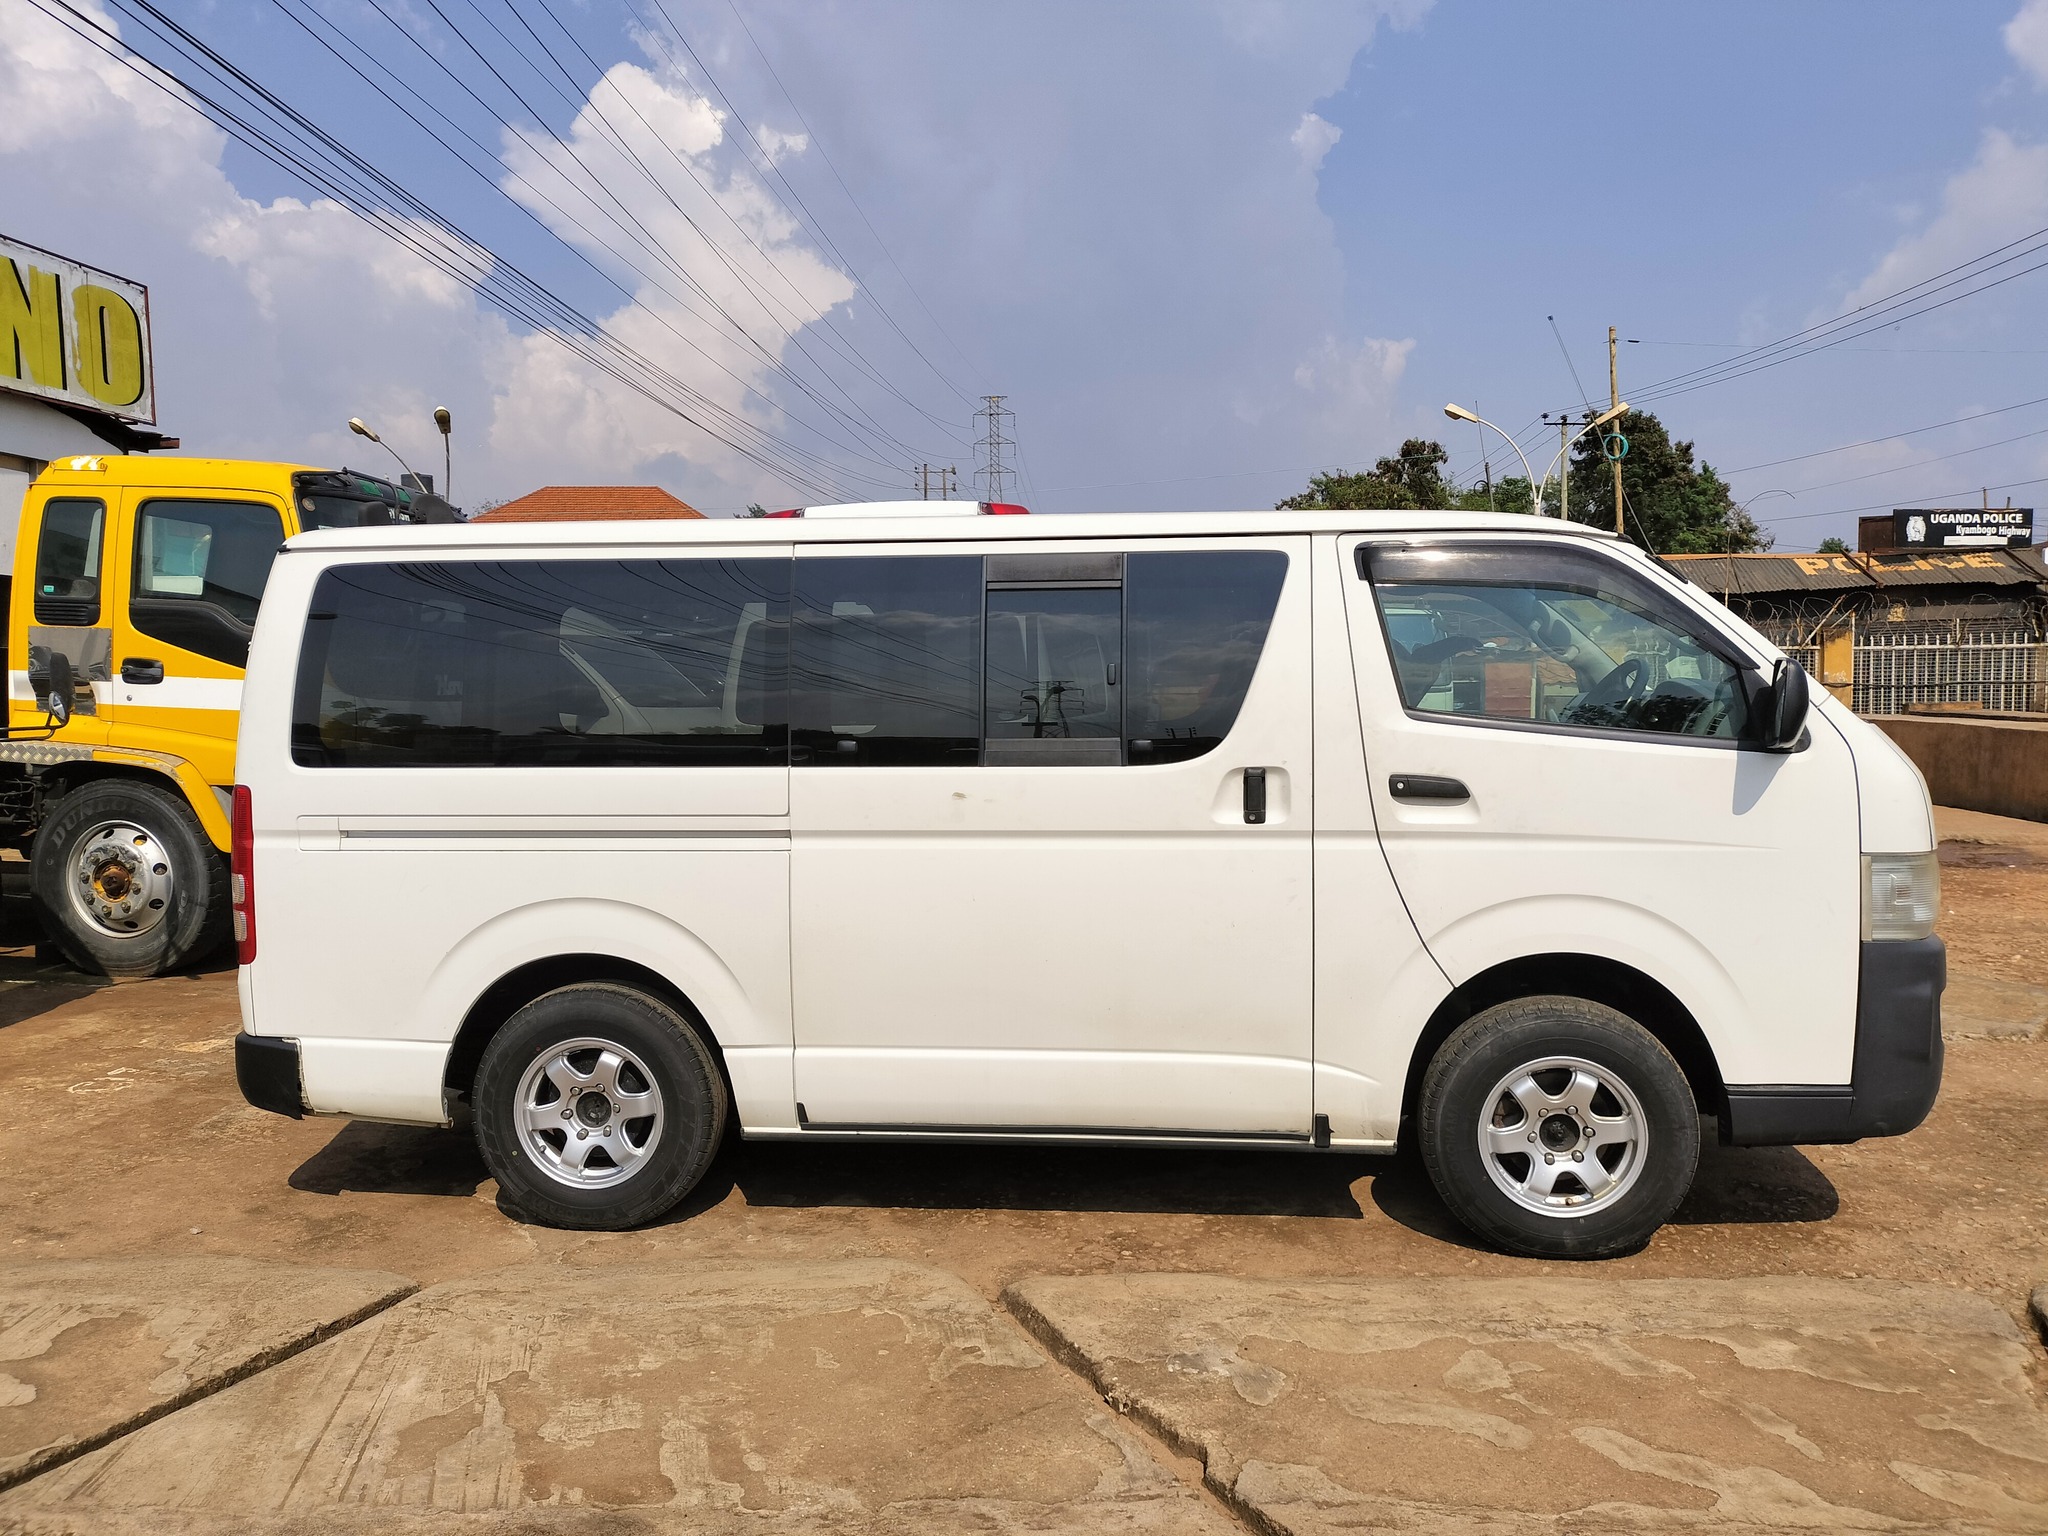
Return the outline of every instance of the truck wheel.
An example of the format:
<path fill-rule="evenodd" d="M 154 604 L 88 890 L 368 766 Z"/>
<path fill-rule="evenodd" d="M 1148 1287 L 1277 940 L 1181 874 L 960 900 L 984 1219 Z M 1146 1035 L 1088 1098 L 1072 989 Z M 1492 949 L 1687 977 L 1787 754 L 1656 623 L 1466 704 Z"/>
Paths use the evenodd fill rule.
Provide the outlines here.
<path fill-rule="evenodd" d="M 641 992 L 621 985 L 593 983 L 561 988 L 521 1008 L 492 1038 L 478 1066 L 471 1104 L 477 1143 L 508 1207 L 529 1219 L 564 1228 L 614 1230 L 635 1226 L 667 1212 L 699 1182 L 723 1138 L 728 1105 L 724 1082 L 704 1039 L 675 1011 Z"/>
<path fill-rule="evenodd" d="M 1436 1188 L 1457 1217 L 1480 1237 L 1517 1254 L 1551 1258 L 1602 1258 L 1636 1250 L 1674 1213 L 1691 1186 L 1699 1151 L 1699 1117 L 1690 1088 L 1677 1062 L 1648 1031 L 1615 1010 L 1573 997 L 1534 997 L 1499 1004 L 1461 1025 L 1442 1045 L 1424 1076 L 1417 1119 L 1422 1155 Z"/>
<path fill-rule="evenodd" d="M 110 780 L 85 785 L 62 797 L 36 836 L 32 851 L 34 907 L 44 928 L 77 967 L 117 978 L 149 977 L 204 959 L 226 940 L 229 914 L 227 860 L 213 848 L 190 809 L 177 794 L 140 781 Z"/>

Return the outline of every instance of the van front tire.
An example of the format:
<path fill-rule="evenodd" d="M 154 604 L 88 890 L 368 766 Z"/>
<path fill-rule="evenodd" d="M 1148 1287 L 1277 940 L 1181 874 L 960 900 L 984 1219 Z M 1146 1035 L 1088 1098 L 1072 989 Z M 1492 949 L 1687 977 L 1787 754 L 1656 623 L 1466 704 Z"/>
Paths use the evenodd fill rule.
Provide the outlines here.
<path fill-rule="evenodd" d="M 1535 997 L 1496 1005 L 1458 1027 L 1433 1058 L 1423 1080 L 1417 1122 L 1422 1155 L 1435 1187 L 1456 1216 L 1478 1236 L 1513 1253 L 1543 1258 L 1603 1258 L 1635 1251 L 1675 1212 L 1691 1186 L 1699 1154 L 1699 1118 L 1692 1092 L 1676 1060 L 1647 1030 L 1614 1009 L 1573 997 Z"/>
<path fill-rule="evenodd" d="M 470 1101 L 477 1144 L 508 1208 L 525 1219 L 574 1230 L 617 1230 L 636 1226 L 670 1211 L 699 1182 L 723 1139 L 727 1115 L 726 1088 L 707 1043 L 675 1010 L 637 990 L 614 984 L 590 982 L 553 991 L 520 1009 L 493 1037 L 480 1060 Z"/>
<path fill-rule="evenodd" d="M 229 913 L 227 861 L 212 845 L 180 795 L 142 781 L 108 780 L 84 785 L 63 796 L 37 833 L 32 852 L 32 900 L 43 929 L 78 969 L 118 978 L 154 977 L 205 959 L 227 941 Z"/>

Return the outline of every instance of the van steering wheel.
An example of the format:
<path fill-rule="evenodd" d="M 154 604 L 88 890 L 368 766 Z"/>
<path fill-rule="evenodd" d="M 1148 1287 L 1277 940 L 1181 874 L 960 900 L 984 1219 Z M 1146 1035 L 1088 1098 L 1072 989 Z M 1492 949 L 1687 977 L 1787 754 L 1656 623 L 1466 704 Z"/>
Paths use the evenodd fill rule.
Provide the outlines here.
<path fill-rule="evenodd" d="M 1650 671 L 1647 661 L 1642 656 L 1632 656 L 1619 664 L 1602 679 L 1578 698 L 1572 707 L 1574 715 L 1583 711 L 1610 709 L 1633 702 L 1645 693 Z"/>

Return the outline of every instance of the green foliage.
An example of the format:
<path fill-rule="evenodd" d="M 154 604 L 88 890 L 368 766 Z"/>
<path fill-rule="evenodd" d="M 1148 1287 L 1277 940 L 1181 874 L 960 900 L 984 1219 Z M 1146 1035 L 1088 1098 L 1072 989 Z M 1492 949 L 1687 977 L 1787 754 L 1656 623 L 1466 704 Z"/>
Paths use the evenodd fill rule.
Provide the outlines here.
<path fill-rule="evenodd" d="M 1830 537 L 1825 539 L 1819 544 L 1817 553 L 1844 554 L 1850 553 L 1850 549 L 1846 541 L 1839 537 Z"/>
<path fill-rule="evenodd" d="M 1708 464 L 1695 465 L 1693 442 L 1675 442 L 1655 414 L 1631 410 L 1604 431 L 1618 431 L 1629 440 L 1629 452 L 1622 462 L 1624 490 L 1628 506 L 1627 537 L 1660 553 L 1753 552 L 1770 548 L 1773 539 L 1741 508 L 1736 506 L 1728 486 Z M 1569 514 L 1574 520 L 1609 528 L 1613 526 L 1612 476 L 1601 440 L 1603 432 L 1582 437 L 1572 452 Z"/>
<path fill-rule="evenodd" d="M 1440 443 L 1431 440 L 1406 439 L 1397 457 L 1382 457 L 1369 472 L 1312 475 L 1308 490 L 1275 504 L 1279 510 L 1353 510 L 1444 509 L 1453 506 L 1453 492 L 1441 476 L 1449 455 Z"/>
<path fill-rule="evenodd" d="M 766 510 L 760 503 L 749 503 L 743 516 L 747 518 L 765 518 L 767 514 Z"/>

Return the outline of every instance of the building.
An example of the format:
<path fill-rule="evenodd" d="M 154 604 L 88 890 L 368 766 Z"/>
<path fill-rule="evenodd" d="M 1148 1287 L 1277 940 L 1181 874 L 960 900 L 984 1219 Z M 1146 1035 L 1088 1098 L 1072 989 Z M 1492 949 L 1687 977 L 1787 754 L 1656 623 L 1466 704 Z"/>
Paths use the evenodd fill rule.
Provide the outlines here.
<path fill-rule="evenodd" d="M 53 459 L 81 455 L 122 454 L 176 448 L 179 441 L 154 430 L 156 407 L 146 288 L 0 234 L 0 574 L 11 568 L 14 538 L 27 485 Z"/>
<path fill-rule="evenodd" d="M 1667 562 L 1797 658 L 1834 694 L 1864 714 L 1893 714 L 1921 705 L 2032 712 L 2048 707 L 2048 578 L 2039 548 L 1926 548 L 1879 552 L 1665 556 Z"/>
<path fill-rule="evenodd" d="M 663 489 L 655 486 L 603 486 L 551 485 L 480 513 L 475 520 L 495 522 L 698 519 L 705 515 Z"/>

